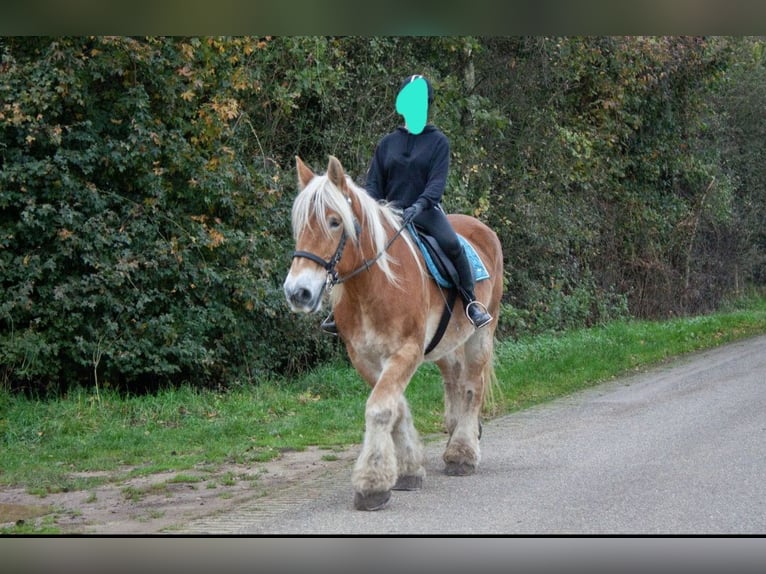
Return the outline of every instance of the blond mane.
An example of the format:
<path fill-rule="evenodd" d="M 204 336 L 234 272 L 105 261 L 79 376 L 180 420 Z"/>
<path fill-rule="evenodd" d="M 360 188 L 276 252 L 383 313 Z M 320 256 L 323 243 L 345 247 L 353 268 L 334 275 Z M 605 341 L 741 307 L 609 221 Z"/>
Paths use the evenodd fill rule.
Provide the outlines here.
<path fill-rule="evenodd" d="M 299 235 L 308 224 L 313 214 L 331 211 L 338 214 L 348 239 L 358 244 L 359 240 L 355 214 L 353 213 L 351 200 L 325 174 L 314 176 L 296 198 L 292 210 L 292 222 L 294 238 L 298 240 Z M 392 266 L 397 262 L 386 249 L 389 240 L 386 224 L 393 229 L 399 229 L 402 225 L 400 213 L 387 204 L 378 202 L 346 175 L 347 186 L 357 201 L 360 211 L 358 218 L 359 223 L 369 235 L 376 255 L 382 253 L 377 262 L 387 279 L 393 284 L 398 285 L 398 277 Z M 417 251 L 408 233 L 402 233 L 400 239 L 405 241 L 415 260 L 422 275 L 423 269 Z M 324 216 L 316 218 L 323 233 L 329 237 L 332 233 Z"/>

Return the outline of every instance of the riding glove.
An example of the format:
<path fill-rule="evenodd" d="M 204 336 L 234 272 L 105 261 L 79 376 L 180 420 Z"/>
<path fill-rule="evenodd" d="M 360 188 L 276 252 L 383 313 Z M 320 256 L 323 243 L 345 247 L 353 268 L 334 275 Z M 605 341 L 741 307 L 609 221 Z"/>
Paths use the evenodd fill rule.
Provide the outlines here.
<path fill-rule="evenodd" d="M 408 225 L 410 223 L 423 211 L 423 206 L 419 203 L 414 203 L 413 205 L 405 209 L 402 215 L 402 220 L 404 225 Z"/>

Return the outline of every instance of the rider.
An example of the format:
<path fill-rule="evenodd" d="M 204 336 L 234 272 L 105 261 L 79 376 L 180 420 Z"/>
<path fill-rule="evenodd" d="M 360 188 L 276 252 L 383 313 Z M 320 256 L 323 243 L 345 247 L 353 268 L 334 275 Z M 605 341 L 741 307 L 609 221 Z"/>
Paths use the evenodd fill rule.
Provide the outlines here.
<path fill-rule="evenodd" d="M 396 111 L 404 116 L 405 124 L 382 138 L 376 148 L 367 175 L 366 190 L 374 199 L 386 201 L 403 210 L 403 225 L 413 223 L 436 239 L 442 249 L 455 265 L 460 283 L 459 290 L 465 305 L 467 317 L 476 328 L 480 328 L 492 322 L 492 317 L 475 297 L 473 271 L 464 250 L 441 205 L 442 196 L 446 185 L 450 156 L 450 149 L 447 137 L 434 125 L 426 123 L 429 110 L 434 98 L 434 92 L 430 82 L 421 75 L 412 75 L 405 79 L 400 88 L 396 102 Z M 322 324 L 322 329 L 332 333 L 338 333 L 331 314 Z"/>

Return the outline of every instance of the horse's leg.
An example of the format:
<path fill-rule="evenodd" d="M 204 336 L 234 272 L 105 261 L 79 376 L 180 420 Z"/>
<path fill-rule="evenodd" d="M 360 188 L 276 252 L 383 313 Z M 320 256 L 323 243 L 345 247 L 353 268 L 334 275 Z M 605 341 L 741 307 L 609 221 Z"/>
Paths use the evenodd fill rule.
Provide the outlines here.
<path fill-rule="evenodd" d="M 416 344 L 406 344 L 400 348 L 396 355 L 389 358 L 366 403 L 365 416 L 365 433 L 361 450 L 352 473 L 352 482 L 355 490 L 354 505 L 357 510 L 379 510 L 387 504 L 398 476 L 397 452 L 393 437 L 394 426 L 406 415 L 400 411 L 405 387 L 417 367 L 420 350 Z"/>
<path fill-rule="evenodd" d="M 402 395 L 399 402 L 399 416 L 392 433 L 396 454 L 398 473 L 397 481 L 393 487 L 394 490 L 417 490 L 421 488 L 425 477 L 424 456 L 423 447 L 418 434 L 414 426 L 412 416 L 406 398 Z"/>
<path fill-rule="evenodd" d="M 463 346 L 437 363 L 444 379 L 445 391 L 445 424 L 450 436 L 443 457 L 446 475 L 465 475 L 474 473 L 480 461 L 479 437 L 481 430 L 480 416 L 486 387 L 490 382 L 485 369 L 492 356 L 493 335 L 490 329 L 482 329 L 474 333 Z"/>

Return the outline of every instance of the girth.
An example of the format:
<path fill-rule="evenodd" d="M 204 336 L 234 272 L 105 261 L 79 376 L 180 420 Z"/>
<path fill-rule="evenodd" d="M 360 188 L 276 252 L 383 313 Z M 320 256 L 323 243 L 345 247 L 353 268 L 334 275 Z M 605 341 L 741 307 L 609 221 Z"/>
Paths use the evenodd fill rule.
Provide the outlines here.
<path fill-rule="evenodd" d="M 425 350 L 424 355 L 428 355 L 438 344 L 444 336 L 447 327 L 452 316 L 452 312 L 457 299 L 458 290 L 452 287 L 448 292 L 447 299 L 436 331 L 429 344 Z"/>
<path fill-rule="evenodd" d="M 445 333 L 453 312 L 454 307 L 457 299 L 460 282 L 457 272 L 453 263 L 444 253 L 436 240 L 431 236 L 424 233 L 415 226 L 410 226 L 409 230 L 429 252 L 431 259 L 438 268 L 443 277 L 447 277 L 452 281 L 452 286 L 444 288 L 433 276 L 432 279 L 440 289 L 447 291 L 447 296 L 440 320 L 435 333 L 425 350 L 424 355 L 428 354 L 439 344 Z"/>

